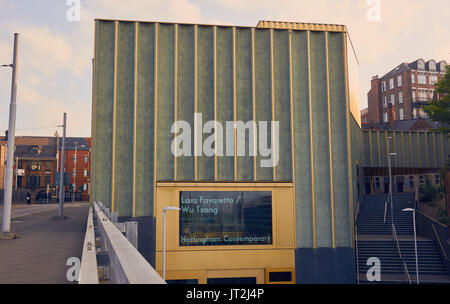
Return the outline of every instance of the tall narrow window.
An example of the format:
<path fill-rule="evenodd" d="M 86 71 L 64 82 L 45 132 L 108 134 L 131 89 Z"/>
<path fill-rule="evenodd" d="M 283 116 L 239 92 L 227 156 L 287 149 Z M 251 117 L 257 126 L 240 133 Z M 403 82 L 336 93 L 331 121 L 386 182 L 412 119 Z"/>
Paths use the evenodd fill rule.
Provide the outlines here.
<path fill-rule="evenodd" d="M 415 72 L 411 72 L 411 80 L 412 84 L 415 84 Z"/>
<path fill-rule="evenodd" d="M 403 102 L 403 93 L 401 92 L 398 93 L 398 98 L 399 104 L 402 104 Z"/>
<path fill-rule="evenodd" d="M 392 77 L 389 81 L 389 84 L 390 90 L 394 89 L 394 80 Z"/>
<path fill-rule="evenodd" d="M 402 120 L 404 119 L 404 110 L 405 109 L 401 108 L 399 110 L 399 119 Z"/>
<path fill-rule="evenodd" d="M 397 83 L 398 87 L 401 87 L 402 85 L 402 77 L 400 74 L 397 78 Z"/>

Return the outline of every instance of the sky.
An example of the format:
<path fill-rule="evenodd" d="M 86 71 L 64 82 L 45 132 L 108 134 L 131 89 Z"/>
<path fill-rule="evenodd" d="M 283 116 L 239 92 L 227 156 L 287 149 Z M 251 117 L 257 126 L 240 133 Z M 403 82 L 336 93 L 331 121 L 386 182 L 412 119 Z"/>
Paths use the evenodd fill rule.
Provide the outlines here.
<path fill-rule="evenodd" d="M 445 60 L 450 64 L 450 3 L 446 0 L 282 0 L 126 0 L 0 0 L 0 65 L 12 63 L 14 32 L 20 33 L 16 136 L 51 136 L 57 131 L 62 134 L 61 126 L 64 112 L 68 114 L 67 136 L 91 136 L 92 77 L 92 62 L 94 46 L 94 19 L 100 18 L 150 21 L 159 21 L 248 26 L 256 26 L 259 20 L 268 20 L 316 23 L 345 24 L 349 31 L 359 62 L 359 81 L 361 96 L 361 109 L 367 107 L 367 94 L 372 76 L 385 74 L 403 62 L 411 62 L 421 58 L 427 61 L 431 59 L 438 61 Z M 11 89 L 11 68 L 0 68 L 0 136 L 8 127 L 9 108 Z"/>

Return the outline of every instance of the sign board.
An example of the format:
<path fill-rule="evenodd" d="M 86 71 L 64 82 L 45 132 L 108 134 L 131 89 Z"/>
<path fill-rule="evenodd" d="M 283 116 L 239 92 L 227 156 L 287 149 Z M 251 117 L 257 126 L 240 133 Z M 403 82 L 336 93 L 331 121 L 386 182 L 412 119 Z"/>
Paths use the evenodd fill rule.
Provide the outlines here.
<path fill-rule="evenodd" d="M 23 169 L 17 169 L 17 176 L 24 176 L 25 174 L 25 170 Z"/>
<path fill-rule="evenodd" d="M 179 246 L 214 246 L 237 245 L 269 245 L 273 243 L 272 232 L 272 191 L 180 191 L 179 199 L 180 213 L 180 235 Z"/>

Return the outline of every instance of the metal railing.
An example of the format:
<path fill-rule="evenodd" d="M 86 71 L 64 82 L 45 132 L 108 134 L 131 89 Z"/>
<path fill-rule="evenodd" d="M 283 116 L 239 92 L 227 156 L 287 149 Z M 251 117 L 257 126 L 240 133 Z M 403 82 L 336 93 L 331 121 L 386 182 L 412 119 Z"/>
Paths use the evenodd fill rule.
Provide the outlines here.
<path fill-rule="evenodd" d="M 358 254 L 359 256 L 358 249 L 358 227 L 357 222 L 361 204 L 363 199 L 363 194 L 360 194 L 359 198 L 358 199 L 354 217 L 355 237 L 355 242 L 356 268 L 356 272 L 357 284 L 360 284 L 359 271 Z"/>
<path fill-rule="evenodd" d="M 397 252 L 401 261 L 406 278 L 409 284 L 412 284 L 411 279 L 406 263 L 404 262 L 400 247 L 398 238 L 396 230 L 394 223 L 392 223 L 392 235 L 394 242 L 396 246 Z"/>
<path fill-rule="evenodd" d="M 384 216 L 384 224 L 386 224 L 386 220 L 387 212 L 388 201 L 385 201 Z"/>
<path fill-rule="evenodd" d="M 99 280 L 98 273 L 96 252 L 95 239 L 94 225 L 93 220 L 93 211 L 90 207 L 89 211 L 87 223 L 87 227 L 84 241 L 82 257 L 80 268 L 79 279 L 78 284 L 99 284 Z"/>
<path fill-rule="evenodd" d="M 137 250 L 137 227 L 134 222 L 122 223 L 117 223 L 117 213 L 110 213 L 108 209 L 100 202 L 94 202 L 89 214 L 85 243 L 81 265 L 79 284 L 98 284 L 99 280 L 98 276 L 99 272 L 96 260 L 98 254 L 102 254 L 106 255 L 109 262 L 107 269 L 107 276 L 111 284 L 167 284 L 158 273 Z M 99 235 L 99 246 L 96 246 L 96 240 L 94 230 L 95 228 Z M 96 220 L 97 228 L 94 224 L 94 217 Z M 127 231 L 127 237 L 122 233 Z"/>

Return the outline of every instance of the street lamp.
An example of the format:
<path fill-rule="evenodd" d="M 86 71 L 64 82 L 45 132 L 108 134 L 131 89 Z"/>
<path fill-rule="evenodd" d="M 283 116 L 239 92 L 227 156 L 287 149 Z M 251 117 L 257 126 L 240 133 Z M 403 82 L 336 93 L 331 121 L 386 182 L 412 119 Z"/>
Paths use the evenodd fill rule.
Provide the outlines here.
<path fill-rule="evenodd" d="M 387 142 L 389 155 L 388 156 L 388 160 L 389 178 L 389 197 L 391 208 L 391 225 L 394 225 L 393 210 L 392 187 L 392 181 L 391 162 L 391 156 L 395 156 L 398 154 L 396 153 L 391 153 L 390 151 L 390 147 L 389 143 L 391 138 L 392 140 L 392 137 L 388 137 L 388 141 Z"/>
<path fill-rule="evenodd" d="M 181 210 L 180 208 L 172 206 L 168 206 L 170 207 L 164 207 L 163 210 L 163 279 L 165 282 L 165 264 L 166 256 L 165 258 L 166 252 L 166 223 L 165 225 L 166 220 L 165 219 L 166 215 L 166 211 L 170 210 L 177 211 Z"/>
<path fill-rule="evenodd" d="M 406 208 L 401 211 L 408 212 L 413 212 L 413 217 L 414 235 L 415 253 L 416 272 L 416 276 L 417 284 L 419 284 L 419 275 L 418 262 L 417 243 L 416 231 L 415 214 L 415 209 L 411 208 Z"/>

